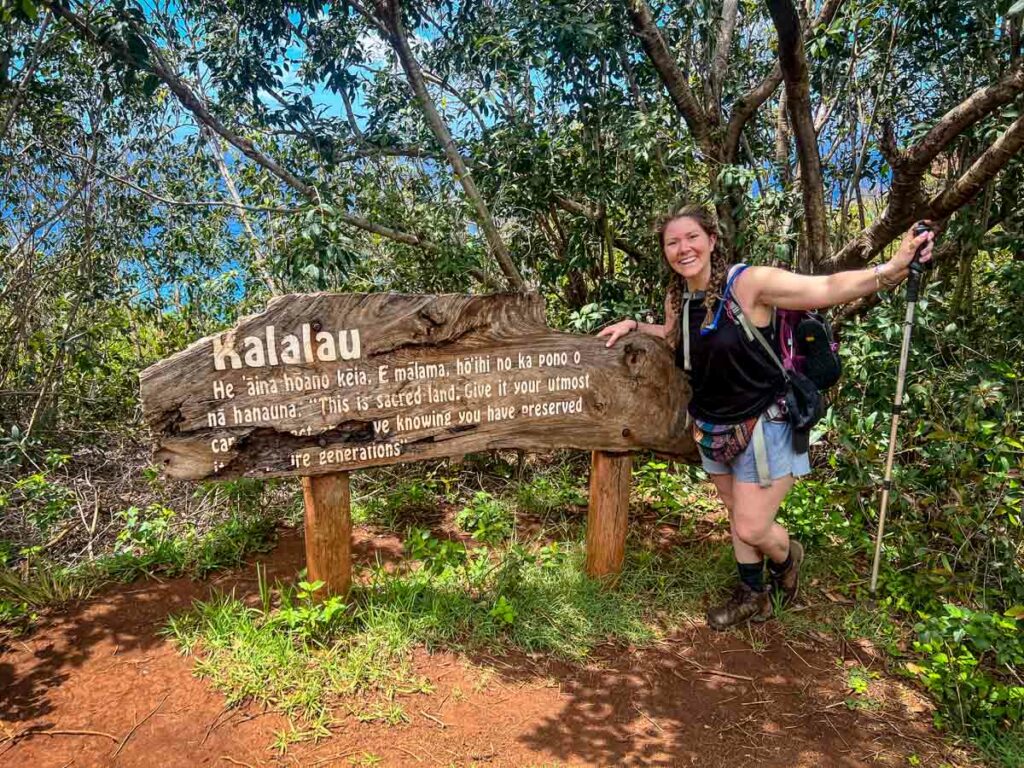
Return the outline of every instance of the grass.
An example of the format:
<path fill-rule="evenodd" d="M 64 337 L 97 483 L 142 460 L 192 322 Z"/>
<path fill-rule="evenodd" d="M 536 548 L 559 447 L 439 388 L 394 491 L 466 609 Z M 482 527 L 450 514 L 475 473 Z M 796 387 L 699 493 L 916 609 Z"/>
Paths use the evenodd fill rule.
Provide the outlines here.
<path fill-rule="evenodd" d="M 280 587 L 255 607 L 232 595 L 221 595 L 171 619 L 165 630 L 183 653 L 197 655 L 196 671 L 226 695 L 229 706 L 250 699 L 282 711 L 294 720 L 292 728 L 278 737 L 278 747 L 298 738 L 314 738 L 330 727 L 332 706 L 344 703 L 353 717 L 397 723 L 406 717 L 397 696 L 428 689 L 409 667 L 413 647 L 502 654 L 515 650 L 580 662 L 605 643 L 644 645 L 657 639 L 666 623 L 697 607 L 709 586 L 722 586 L 732 572 L 718 547 L 659 556 L 645 550 L 631 550 L 623 578 L 614 590 L 584 575 L 582 546 L 571 541 L 555 548 L 508 543 L 492 550 L 478 548 L 465 557 L 427 567 L 410 564 L 391 574 L 382 568 L 363 574 L 365 580 L 354 587 L 341 620 L 329 633 L 316 633 L 315 620 L 297 631 L 280 620 L 282 610 L 298 605 L 291 587 Z M 311 597 L 303 605 L 315 614 L 317 604 Z"/>
<path fill-rule="evenodd" d="M 586 484 L 586 475 L 579 475 L 572 466 L 560 464 L 545 472 L 539 473 L 527 480 L 521 481 L 515 485 L 512 491 L 516 505 L 522 511 L 535 515 L 547 521 L 552 517 L 561 518 L 566 511 L 585 507 L 588 500 L 588 492 Z"/>
<path fill-rule="evenodd" d="M 96 580 L 84 574 L 80 574 L 68 569 L 59 568 L 43 561 L 22 574 L 10 569 L 0 570 L 0 599 L 22 604 L 36 610 L 88 598 L 97 586 Z"/>
<path fill-rule="evenodd" d="M 641 532 L 632 533 L 622 574 L 614 588 L 585 576 L 582 531 L 575 519 L 587 498 L 572 466 L 558 466 L 500 486 L 481 481 L 475 490 L 438 474 L 417 480 L 386 475 L 380 483 L 369 479 L 356 495 L 353 519 L 405 534 L 408 557 L 395 571 L 379 567 L 359 572 L 343 611 L 328 629 L 314 598 L 297 599 L 295 588 L 279 585 L 273 595 L 263 586 L 257 608 L 230 594 L 200 603 L 170 621 L 165 630 L 183 652 L 197 655 L 197 671 L 226 695 L 229 705 L 251 699 L 284 712 L 294 723 L 276 739 L 279 749 L 297 739 L 314 738 L 330 725 L 332 706 L 359 718 L 398 723 L 406 716 L 397 695 L 426 689 L 409 667 L 413 647 L 499 655 L 515 651 L 582 663 L 607 643 L 642 646 L 655 640 L 684 615 L 702 611 L 707 595 L 725 589 L 735 575 L 728 549 L 708 543 L 667 551 L 654 550 Z M 425 519 L 437 524 L 445 506 L 454 507 L 456 524 L 482 545 L 468 546 L 413 525 Z M 519 542 L 515 511 L 542 518 L 545 524 L 531 543 Z M 694 493 L 687 477 L 675 477 L 670 494 L 678 486 Z M 303 621 L 290 623 L 281 617 L 301 610 Z M 568 534 L 568 538 L 551 541 L 553 534 Z M 652 480 L 664 473 L 659 465 Z"/>
<path fill-rule="evenodd" d="M 423 478 L 390 471 L 366 478 L 354 492 L 353 519 L 404 535 L 408 557 L 395 569 L 371 568 L 361 573 L 346 604 L 315 601 L 316 586 L 263 588 L 259 604 L 222 594 L 170 620 L 165 630 L 183 652 L 196 656 L 196 671 L 224 693 L 230 706 L 250 699 L 287 714 L 291 724 L 275 735 L 274 745 L 283 752 L 294 742 L 325 737 L 338 714 L 397 726 L 408 718 L 402 696 L 429 690 L 411 667 L 414 647 L 501 656 L 515 651 L 582 663 L 608 644 L 639 646 L 654 642 L 684 617 L 702 613 L 708 598 L 722 595 L 735 578 L 731 553 L 721 542 L 691 541 L 697 518 L 718 506 L 699 476 L 652 461 L 638 465 L 632 503 L 636 512 L 623 570 L 612 589 L 584 576 L 581 520 L 587 497 L 579 466 L 558 463 L 512 478 L 512 470 L 498 478 L 467 472 L 445 474 L 439 467 Z M 32 584 L 0 571 L 0 621 L 31 620 L 32 607 L 86 596 L 98 577 L 128 579 L 147 573 L 202 575 L 215 568 L 239 564 L 249 552 L 267 548 L 274 532 L 270 519 L 241 514 L 253 489 L 239 488 L 238 513 L 200 537 L 160 527 L 160 510 L 148 510 L 126 523 L 117 553 L 80 573 L 35 571 Z M 787 501 L 786 521 L 815 546 L 804 573 L 804 585 L 817 581 L 835 601 L 807 611 L 778 607 L 777 624 L 786 636 L 827 634 L 867 640 L 895 657 L 905 657 L 910 627 L 883 610 L 869 609 L 843 586 L 862 578 L 841 513 L 827 502 L 822 486 L 812 485 Z M 1023 766 L 1024 738 L 1012 732 L 975 738 L 979 748 L 995 765 Z M 851 710 L 878 707 L 867 690 L 870 676 L 855 668 L 846 672 Z M 752 627 L 733 630 L 756 650 L 765 647 L 769 637 Z M 672 522 L 689 545 L 666 550 L 663 524 Z M 453 525 L 467 535 L 449 539 Z"/>
<path fill-rule="evenodd" d="M 1006 768 L 1024 768 L 1024 727 L 1019 726 L 1014 729 L 997 733 L 988 732 L 977 735 L 972 740 L 991 765 L 1002 766 Z"/>
<path fill-rule="evenodd" d="M 193 578 L 201 578 L 215 570 L 239 566 L 251 553 L 270 550 L 275 537 L 275 520 L 267 515 L 244 514 L 236 512 L 201 535 L 187 532 L 174 536 L 155 533 L 140 535 L 131 531 L 119 541 L 118 551 L 77 566 L 60 566 L 40 557 L 33 558 L 28 567 L 15 569 L 0 566 L 0 630 L 15 634 L 26 633 L 38 618 L 39 612 L 89 598 L 102 585 L 111 581 L 129 581 L 158 573 L 169 576 L 187 575 Z"/>
<path fill-rule="evenodd" d="M 391 701 L 396 693 L 425 690 L 425 683 L 412 677 L 403 648 L 384 633 L 369 631 L 326 646 L 296 641 L 295 634 L 269 620 L 261 609 L 249 607 L 232 596 L 223 595 L 206 602 L 197 603 L 190 612 L 171 619 L 165 630 L 185 653 L 194 653 L 200 645 L 203 651 L 196 658 L 196 674 L 210 680 L 225 696 L 228 707 L 252 699 L 279 709 L 301 725 L 278 735 L 277 744 L 283 749 L 290 742 L 326 736 L 331 717 L 329 705 L 339 696 L 357 691 L 371 692 L 384 701 Z"/>

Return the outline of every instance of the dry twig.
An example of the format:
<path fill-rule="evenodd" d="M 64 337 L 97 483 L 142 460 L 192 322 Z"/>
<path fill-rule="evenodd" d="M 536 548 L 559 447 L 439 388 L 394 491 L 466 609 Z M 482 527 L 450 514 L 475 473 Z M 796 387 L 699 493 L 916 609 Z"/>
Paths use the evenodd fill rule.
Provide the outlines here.
<path fill-rule="evenodd" d="M 436 723 L 443 729 L 447 728 L 447 724 L 442 721 L 438 718 L 424 711 L 420 711 L 420 714 L 426 718 Z"/>
<path fill-rule="evenodd" d="M 160 709 L 170 694 L 168 691 L 153 710 L 150 711 L 142 720 L 135 724 L 121 742 L 113 754 L 112 758 L 117 756 L 134 733 Z"/>

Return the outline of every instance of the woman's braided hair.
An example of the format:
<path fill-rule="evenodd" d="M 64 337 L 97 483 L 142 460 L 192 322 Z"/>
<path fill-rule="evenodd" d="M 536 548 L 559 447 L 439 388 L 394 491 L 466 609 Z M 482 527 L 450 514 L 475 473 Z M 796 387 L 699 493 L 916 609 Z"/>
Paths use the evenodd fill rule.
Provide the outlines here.
<path fill-rule="evenodd" d="M 707 310 L 704 324 L 707 325 L 711 320 L 715 303 L 721 296 L 730 265 L 720 246 L 721 238 L 716 215 L 709 209 L 697 204 L 686 204 L 672 211 L 660 219 L 657 228 L 662 255 L 666 260 L 664 244 L 666 229 L 671 222 L 681 218 L 692 218 L 709 236 L 716 236 L 716 243 L 711 253 L 711 271 L 709 283 L 705 293 L 704 304 Z M 668 331 L 665 338 L 674 350 L 678 345 L 681 327 L 679 320 L 686 284 L 684 278 L 672 269 L 669 263 L 670 277 L 666 301 L 666 324 Z"/>

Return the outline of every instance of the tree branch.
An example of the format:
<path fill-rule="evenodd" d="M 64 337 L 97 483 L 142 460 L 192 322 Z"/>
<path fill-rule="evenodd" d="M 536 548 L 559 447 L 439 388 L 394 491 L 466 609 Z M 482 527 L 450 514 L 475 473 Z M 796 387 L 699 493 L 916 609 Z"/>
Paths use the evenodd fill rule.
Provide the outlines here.
<path fill-rule="evenodd" d="M 211 154 L 238 212 L 239 217 L 248 236 L 254 254 L 253 265 L 255 271 L 272 295 L 276 296 L 281 294 L 281 290 L 272 274 L 267 267 L 267 258 L 262 248 L 260 241 L 253 230 L 236 186 L 223 156 L 224 150 L 219 139 L 206 129 L 202 132 Z"/>
<path fill-rule="evenodd" d="M 975 160 L 968 170 L 942 192 L 932 197 L 927 203 L 927 218 L 934 219 L 944 218 L 970 201 L 1010 160 L 1024 145 L 1024 115 L 1017 118 L 1003 134 Z"/>
<path fill-rule="evenodd" d="M 439 113 L 427 89 L 424 74 L 410 47 L 401 17 L 401 10 L 396 0 L 375 0 L 375 5 L 380 21 L 387 30 L 387 38 L 397 55 L 411 87 L 420 103 L 429 126 L 435 137 L 442 147 L 465 193 L 476 211 L 476 219 L 502 271 L 512 288 L 517 291 L 525 291 L 525 285 L 496 227 L 486 204 L 481 196 L 445 122 Z"/>
<path fill-rule="evenodd" d="M 635 32 L 676 107 L 702 151 L 707 157 L 718 158 L 718 151 L 712 140 L 708 117 L 689 87 L 686 74 L 679 68 L 652 16 L 646 0 L 625 0 L 626 10 Z"/>
<path fill-rule="evenodd" d="M 603 222 L 605 218 L 598 211 L 591 209 L 579 202 L 556 194 L 552 196 L 557 206 L 566 212 L 584 217 L 592 223 L 596 234 L 604 237 Z M 628 242 L 617 236 L 613 236 L 612 243 L 614 247 L 631 257 L 638 263 L 645 263 L 648 256 Z"/>
<path fill-rule="evenodd" d="M 212 115 L 200 98 L 167 65 L 154 43 L 144 36 L 150 55 L 148 61 L 141 61 L 116 35 L 106 35 L 100 38 L 86 22 L 67 8 L 51 0 L 42 0 L 54 15 L 66 21 L 84 40 L 105 50 L 126 62 L 149 70 L 160 79 L 195 118 L 223 138 L 256 163 L 269 171 L 310 201 L 318 204 L 322 201 L 318 190 L 257 149 L 252 142 L 230 130 Z M 403 232 L 387 226 L 373 223 L 360 216 L 338 211 L 334 214 L 342 223 L 399 242 L 433 251 L 439 250 L 437 245 L 417 235 Z"/>
<path fill-rule="evenodd" d="M 811 110 L 809 80 L 799 16 L 792 0 L 768 0 L 769 9 L 778 34 L 778 56 L 786 87 L 788 111 L 795 138 L 802 181 L 801 185 L 804 207 L 804 226 L 808 244 L 807 264 L 813 265 L 822 264 L 828 253 L 827 211 L 825 207 L 823 177 L 815 127 Z"/>
<path fill-rule="evenodd" d="M 787 110 L 785 90 L 780 96 L 776 119 L 775 144 L 775 158 L 780 178 L 785 185 L 791 181 L 791 171 L 789 163 L 789 137 L 788 122 L 786 116 Z"/>
<path fill-rule="evenodd" d="M 1024 143 L 1024 128 L 1021 117 L 982 154 L 966 172 L 942 192 L 928 200 L 924 198 L 922 178 L 930 163 L 938 153 L 956 138 L 953 128 L 965 130 L 1024 90 L 1024 70 L 1019 64 L 996 84 L 978 90 L 945 115 L 920 143 L 905 152 L 899 152 L 890 128 L 884 127 L 882 144 L 887 157 L 896 153 L 890 163 L 893 169 L 893 180 L 884 213 L 833 256 L 830 268 L 845 269 L 862 266 L 914 221 L 923 218 L 944 218 L 968 201 L 1003 168 Z M 1016 89 L 1012 95 L 1008 89 Z"/>
<path fill-rule="evenodd" d="M 723 162 L 732 164 L 737 156 L 741 134 L 746 124 L 783 81 L 782 69 L 777 61 L 769 74 L 734 102 L 730 118 L 727 125 L 722 154 Z M 823 27 L 827 27 L 835 17 L 845 0 L 826 0 L 821 10 L 809 29 L 808 34 L 812 35 Z"/>
<path fill-rule="evenodd" d="M 145 189 L 131 181 L 108 171 L 96 165 L 86 157 L 78 154 L 66 152 L 54 147 L 50 147 L 65 157 L 82 162 L 106 178 L 124 185 L 150 199 L 158 203 L 185 208 L 209 208 L 224 207 L 243 211 L 289 215 L 301 214 L 304 209 L 261 206 L 247 206 L 236 201 L 214 200 L 185 201 L 163 196 Z"/>
<path fill-rule="evenodd" d="M 361 159 L 376 157 L 397 157 L 420 158 L 442 160 L 447 160 L 445 155 L 414 146 L 406 147 L 391 147 L 368 145 L 367 147 L 348 153 L 332 157 L 333 162 L 338 163 L 351 162 Z"/>
<path fill-rule="evenodd" d="M 900 156 L 899 162 L 907 171 L 922 170 L 959 135 L 982 119 L 1010 102 L 1024 91 L 1024 65 L 1018 63 L 999 81 L 976 91 L 944 115 L 918 143 Z"/>
<path fill-rule="evenodd" d="M 36 45 L 16 88 L 3 122 L 0 126 L 0 144 L 4 141 L 8 130 L 16 115 L 28 85 L 34 75 L 43 54 L 48 46 L 44 42 L 45 34 L 52 18 L 49 14 L 45 14 L 39 29 Z"/>
<path fill-rule="evenodd" d="M 718 124 L 721 120 L 722 87 L 725 77 L 732 40 L 737 21 L 738 7 L 738 0 L 722 0 L 721 18 L 719 23 L 710 73 L 710 88 L 712 95 L 712 99 L 708 106 L 709 117 L 713 123 Z"/>
<path fill-rule="evenodd" d="M 852 320 L 865 314 L 873 308 L 881 303 L 883 296 L 882 292 L 876 292 L 846 305 L 832 318 L 831 325 L 837 337 L 846 324 Z M 954 241 L 947 241 L 938 245 L 933 252 L 932 260 L 933 264 L 939 264 L 959 252 L 960 244 Z"/>

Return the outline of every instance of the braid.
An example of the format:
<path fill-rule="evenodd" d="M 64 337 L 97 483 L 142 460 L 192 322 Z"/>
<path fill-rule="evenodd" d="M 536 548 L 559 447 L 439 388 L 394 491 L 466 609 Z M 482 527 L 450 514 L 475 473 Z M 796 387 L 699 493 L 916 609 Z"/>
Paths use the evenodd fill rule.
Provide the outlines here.
<path fill-rule="evenodd" d="M 680 339 L 681 324 L 679 319 L 682 308 L 683 296 L 685 289 L 684 281 L 678 273 L 673 272 L 670 277 L 666 297 L 666 340 L 671 349 L 675 350 L 678 346 Z"/>
<path fill-rule="evenodd" d="M 731 265 L 720 246 L 722 240 L 716 217 L 712 211 L 700 205 L 688 204 L 677 208 L 659 221 L 658 231 L 662 254 L 664 259 L 664 241 L 665 231 L 670 222 L 680 218 L 690 218 L 697 222 L 706 233 L 716 237 L 716 244 L 710 256 L 711 273 L 704 300 L 706 309 L 705 326 L 711 322 L 715 303 L 723 294 L 727 275 Z M 666 299 L 666 323 L 667 329 L 666 340 L 674 350 L 678 345 L 681 325 L 678 320 L 682 305 L 682 294 L 687 290 L 684 279 L 670 267 L 671 273 Z"/>

